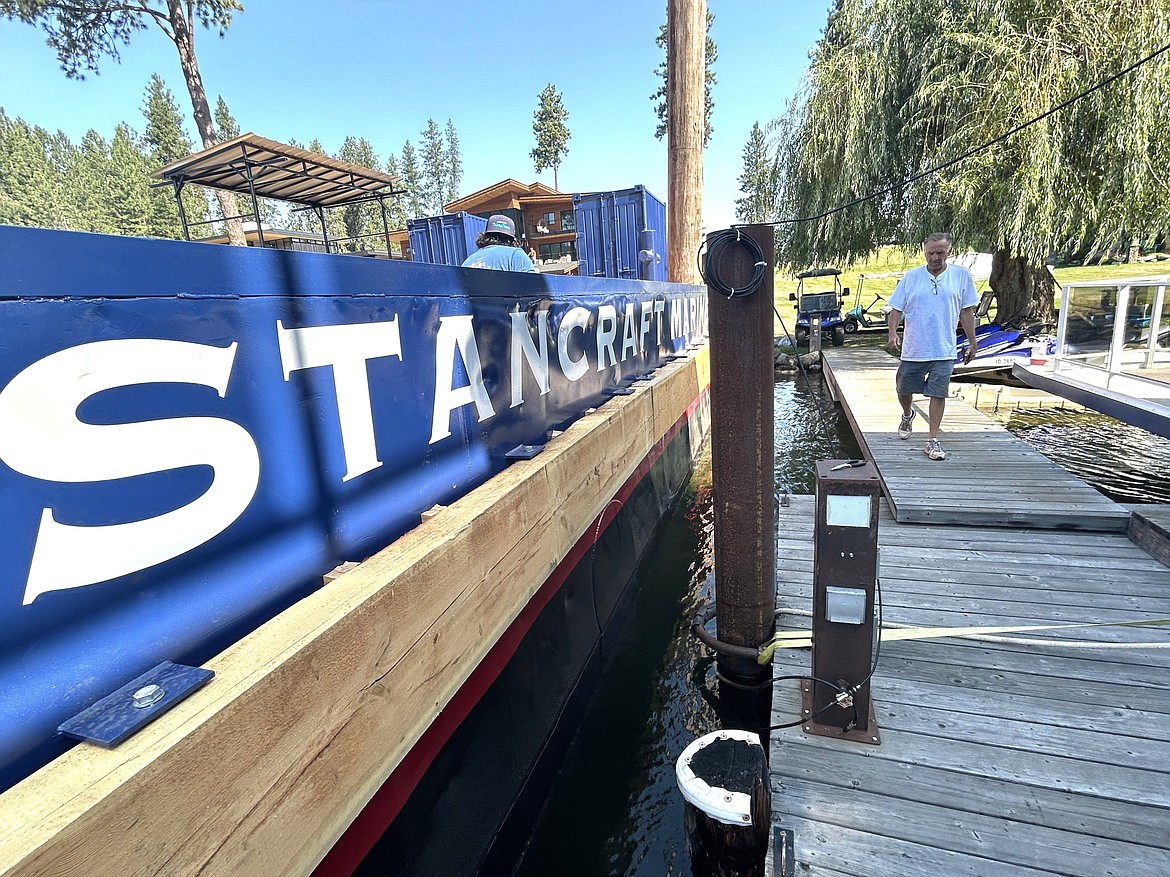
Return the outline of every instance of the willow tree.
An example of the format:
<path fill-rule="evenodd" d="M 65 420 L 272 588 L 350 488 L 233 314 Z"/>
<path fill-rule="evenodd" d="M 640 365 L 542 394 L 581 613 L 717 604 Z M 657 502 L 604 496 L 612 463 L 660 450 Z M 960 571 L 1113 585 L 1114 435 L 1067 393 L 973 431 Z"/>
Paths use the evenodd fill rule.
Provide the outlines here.
<path fill-rule="evenodd" d="M 125 0 L 121 2 L 106 0 L 0 0 L 0 15 L 40 26 L 48 36 L 48 44 L 57 51 L 59 62 L 67 77 L 83 79 L 86 72 L 98 73 L 100 60 L 105 56 L 119 61 L 119 48 L 128 44 L 134 33 L 155 24 L 176 47 L 192 105 L 194 121 L 205 149 L 218 142 L 194 47 L 196 24 L 215 30 L 223 37 L 235 12 L 244 10 L 241 0 Z M 246 245 L 239 219 L 233 219 L 238 213 L 235 194 L 220 190 L 216 191 L 226 222 L 230 242 L 235 245 Z"/>
<path fill-rule="evenodd" d="M 999 317 L 1006 320 L 1049 320 L 1053 313 L 1053 280 L 1044 263 L 1054 251 L 1100 253 L 1135 241 L 1148 245 L 1170 230 L 1170 102 L 1170 51 L 1158 52 L 1170 45 L 1170 7 L 1162 0 L 1138 0 L 1122 7 L 1106 0 L 1003 2 L 991 0 L 838 0 L 811 59 L 804 89 L 782 122 L 782 215 L 792 218 L 821 217 L 781 225 L 783 259 L 793 266 L 865 256 L 892 240 L 913 248 L 931 231 L 950 230 L 961 245 L 994 253 L 990 285 L 997 292 Z"/>

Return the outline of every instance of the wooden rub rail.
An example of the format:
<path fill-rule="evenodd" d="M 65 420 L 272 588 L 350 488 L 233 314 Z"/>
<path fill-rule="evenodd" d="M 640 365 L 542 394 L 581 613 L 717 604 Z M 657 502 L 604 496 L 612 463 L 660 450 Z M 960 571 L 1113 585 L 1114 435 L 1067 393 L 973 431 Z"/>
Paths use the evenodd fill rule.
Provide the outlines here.
<path fill-rule="evenodd" d="M 0 796 L 0 875 L 205 875 L 290 876 L 309 873 L 399 763 L 509 625 L 655 445 L 710 383 L 706 349 L 661 370 L 654 381 L 578 420 L 533 460 L 517 463 L 386 548 L 275 618 L 207 663 L 216 673 L 214 681 L 114 750 L 79 745 Z"/>
<path fill-rule="evenodd" d="M 1125 532 L 1130 513 L 1014 436 L 986 415 L 959 399 L 949 398 L 939 437 L 948 456 L 945 461 L 930 461 L 924 454 L 927 402 L 916 399 L 915 433 L 907 440 L 900 440 L 896 432 L 901 410 L 893 390 L 897 360 L 875 348 L 822 350 L 824 372 L 834 398 L 839 401 L 868 459 L 876 463 L 891 510 L 897 522 L 908 522 Z"/>

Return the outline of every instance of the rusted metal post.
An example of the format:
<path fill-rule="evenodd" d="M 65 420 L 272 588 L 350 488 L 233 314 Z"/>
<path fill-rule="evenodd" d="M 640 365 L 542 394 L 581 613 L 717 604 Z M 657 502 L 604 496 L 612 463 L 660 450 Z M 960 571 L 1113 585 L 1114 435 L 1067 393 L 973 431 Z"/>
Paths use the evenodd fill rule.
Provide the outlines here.
<path fill-rule="evenodd" d="M 667 25 L 668 33 L 666 86 L 667 92 L 668 201 L 667 222 L 667 277 L 670 282 L 698 283 L 694 257 L 702 238 L 703 140 L 705 113 L 705 78 L 706 0 L 669 0 Z"/>
<path fill-rule="evenodd" d="M 758 287 L 753 292 L 729 296 L 711 285 L 716 274 L 723 284 L 739 289 L 747 286 L 757 268 L 753 249 L 734 241 L 711 251 L 713 235 L 708 237 L 708 286 L 710 346 L 715 577 L 717 638 L 720 642 L 755 649 L 773 636 L 775 599 L 773 298 L 774 228 L 768 225 L 740 226 L 739 233 L 755 242 L 765 263 Z M 770 676 L 770 667 L 760 667 L 753 659 L 718 654 L 719 671 L 727 678 L 754 684 Z"/>

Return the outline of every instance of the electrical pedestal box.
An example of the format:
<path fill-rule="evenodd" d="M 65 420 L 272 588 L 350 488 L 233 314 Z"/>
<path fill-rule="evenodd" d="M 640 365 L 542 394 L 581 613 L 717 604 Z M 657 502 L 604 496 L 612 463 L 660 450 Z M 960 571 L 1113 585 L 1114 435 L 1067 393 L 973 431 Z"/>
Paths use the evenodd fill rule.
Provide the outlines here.
<path fill-rule="evenodd" d="M 881 489 L 876 468 L 869 462 L 829 460 L 816 463 L 816 517 L 814 531 L 812 681 L 805 683 L 805 732 L 869 743 L 880 743 L 871 703 L 869 678 L 872 667 L 875 637 L 875 596 L 878 568 L 877 521 Z M 849 695 L 838 700 L 839 689 L 849 690 Z"/>

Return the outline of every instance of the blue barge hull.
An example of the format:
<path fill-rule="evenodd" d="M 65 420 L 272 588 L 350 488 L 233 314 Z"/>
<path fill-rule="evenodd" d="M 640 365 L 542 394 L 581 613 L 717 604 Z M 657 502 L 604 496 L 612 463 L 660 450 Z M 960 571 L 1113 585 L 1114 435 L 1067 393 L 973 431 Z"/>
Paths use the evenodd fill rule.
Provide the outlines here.
<path fill-rule="evenodd" d="M 705 393 L 700 367 L 672 361 L 705 335 L 705 290 L 678 284 L 504 273 L 337 256 L 0 227 L 0 513 L 7 524 L 0 534 L 0 790 L 0 815 L 6 828 L 27 829 L 30 823 L 10 822 L 26 800 L 49 803 L 54 782 L 66 788 L 60 813 L 97 794 L 75 770 L 95 759 L 56 733 L 58 724 L 161 661 L 222 666 L 276 623 L 286 636 L 298 611 L 328 612 L 320 577 L 344 561 L 395 557 L 399 540 L 417 528 L 422 511 L 452 504 L 514 467 L 509 450 L 545 447 L 551 437 L 618 404 L 632 386 L 656 386 L 658 375 L 688 366 L 684 389 L 675 376 L 669 393 L 641 425 L 625 424 L 623 409 L 592 427 L 612 438 L 615 458 L 582 457 L 574 464 L 588 483 L 626 482 L 652 447 L 639 444 L 642 429 L 662 438 Z M 591 522 L 605 518 L 574 495 L 517 507 L 517 529 L 533 515 L 579 544 Z M 232 711 L 225 671 L 160 726 Z M 346 832 L 325 817 L 318 837 L 296 854 L 303 864 Z M 176 750 L 195 743 L 164 728 L 139 733 Z M 13 830 L 0 857 L 26 855 L 22 833 Z M 209 843 L 207 856 L 246 855 L 221 838 Z M 129 793 L 104 774 L 98 783 L 111 801 Z M 497 635 L 486 629 L 468 653 L 495 648 Z M 87 838 L 98 845 L 117 841 L 97 828 Z M 365 779 L 371 797 L 390 775 Z M 202 847 L 186 840 L 182 848 L 198 861 Z M 26 843 L 49 856 L 44 835 Z M 519 635 L 513 618 L 500 641 Z M 436 717 L 448 702 L 438 693 Z"/>

